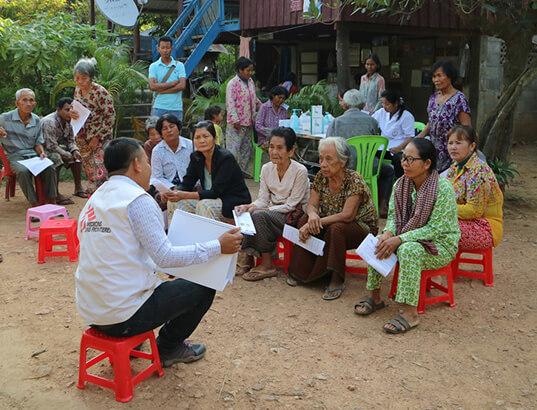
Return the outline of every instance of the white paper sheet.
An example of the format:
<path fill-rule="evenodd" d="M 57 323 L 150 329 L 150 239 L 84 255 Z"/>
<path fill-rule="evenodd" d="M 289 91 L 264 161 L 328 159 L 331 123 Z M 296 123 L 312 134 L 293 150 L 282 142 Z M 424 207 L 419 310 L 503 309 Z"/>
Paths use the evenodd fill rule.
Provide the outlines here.
<path fill-rule="evenodd" d="M 179 246 L 205 242 L 216 239 L 224 233 L 234 228 L 234 226 L 193 214 L 188 213 L 180 210 L 175 210 L 168 232 L 168 237 L 173 245 Z M 205 263 L 178 268 L 158 268 L 158 270 L 174 276 L 180 278 L 220 291 L 224 290 L 227 284 L 232 282 L 234 277 L 237 259 L 237 254 L 213 256 L 209 261 Z"/>
<path fill-rule="evenodd" d="M 166 191 L 174 187 L 174 184 L 166 180 L 162 179 L 151 178 L 150 180 L 150 184 L 154 186 L 158 191 Z"/>
<path fill-rule="evenodd" d="M 242 235 L 243 234 L 252 236 L 256 234 L 256 230 L 250 212 L 245 212 L 240 215 L 237 214 L 235 210 L 232 211 L 236 226 L 240 227 Z"/>
<path fill-rule="evenodd" d="M 392 270 L 397 262 L 397 257 L 394 252 L 394 254 L 387 258 L 382 260 L 378 259 L 375 255 L 376 246 L 378 242 L 378 238 L 370 234 L 363 240 L 363 241 L 360 245 L 356 250 L 356 252 L 366 263 L 374 268 L 378 272 L 385 277 L 389 275 Z"/>
<path fill-rule="evenodd" d="M 289 225 L 285 224 L 283 232 L 283 237 L 296 244 L 300 246 L 318 256 L 322 256 L 325 242 L 315 237 L 311 236 L 307 241 L 303 242 L 299 239 L 299 230 Z"/>
<path fill-rule="evenodd" d="M 72 110 L 78 113 L 79 117 L 77 120 L 73 119 L 71 121 L 71 125 L 73 129 L 73 132 L 75 136 L 77 135 L 84 125 L 88 118 L 91 113 L 92 112 L 88 109 L 77 100 L 73 100 L 72 106 Z"/>
<path fill-rule="evenodd" d="M 48 158 L 41 159 L 39 156 L 30 159 L 17 161 L 19 163 L 26 167 L 34 176 L 36 176 L 49 166 L 53 165 L 53 162 Z"/>

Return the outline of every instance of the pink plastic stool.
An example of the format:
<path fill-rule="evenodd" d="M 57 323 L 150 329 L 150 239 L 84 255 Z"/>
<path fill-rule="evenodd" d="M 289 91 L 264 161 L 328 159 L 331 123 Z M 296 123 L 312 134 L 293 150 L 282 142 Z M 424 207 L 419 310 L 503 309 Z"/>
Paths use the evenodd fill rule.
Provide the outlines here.
<path fill-rule="evenodd" d="M 46 204 L 48 205 L 44 205 L 31 208 L 28 209 L 26 215 L 26 239 L 39 237 L 39 228 L 42 223 L 47 220 L 58 216 L 62 216 L 66 219 L 70 218 L 65 207 L 51 204 Z M 38 218 L 40 221 L 37 226 L 32 226 L 31 219 L 33 217 Z"/>

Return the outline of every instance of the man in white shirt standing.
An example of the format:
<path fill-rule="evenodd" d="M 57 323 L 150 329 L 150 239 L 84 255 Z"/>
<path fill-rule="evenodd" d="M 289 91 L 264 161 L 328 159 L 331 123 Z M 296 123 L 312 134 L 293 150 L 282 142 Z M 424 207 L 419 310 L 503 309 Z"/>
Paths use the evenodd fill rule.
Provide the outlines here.
<path fill-rule="evenodd" d="M 156 203 L 147 193 L 151 171 L 147 156 L 140 142 L 129 138 L 120 138 L 110 141 L 105 150 L 104 162 L 110 177 L 90 198 L 80 214 L 78 230 L 80 242 L 79 264 L 76 273 L 76 300 L 78 311 L 87 324 L 111 336 L 118 337 L 132 336 L 161 326 L 157 342 L 163 366 L 168 367 L 177 362 L 192 362 L 203 357 L 206 349 L 203 344 L 191 344 L 186 340 L 196 328 L 212 303 L 216 291 L 181 279 L 162 282 L 155 273 L 155 267 L 178 267 L 202 263 L 219 254 L 231 254 L 239 251 L 242 237 L 237 227 L 214 240 L 187 246 L 172 246 L 165 234 L 161 211 Z"/>

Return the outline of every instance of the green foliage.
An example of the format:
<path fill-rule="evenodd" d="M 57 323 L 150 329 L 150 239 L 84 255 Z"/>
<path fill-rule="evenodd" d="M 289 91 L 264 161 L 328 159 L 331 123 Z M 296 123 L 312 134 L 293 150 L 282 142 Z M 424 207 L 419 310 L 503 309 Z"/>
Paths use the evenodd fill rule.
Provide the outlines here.
<path fill-rule="evenodd" d="M 89 7 L 89 2 L 85 0 L 38 0 L 0 0 L 0 18 L 10 19 L 23 24 L 30 23 L 35 17 L 43 14 L 51 17 L 64 12 L 75 13 L 81 16 L 88 13 Z"/>
<path fill-rule="evenodd" d="M 232 77 L 229 77 L 226 81 L 220 84 L 220 83 L 214 81 L 206 82 L 199 88 L 198 93 L 185 111 L 185 124 L 192 124 L 202 119 L 204 115 L 204 111 L 209 107 L 214 105 L 218 105 L 225 109 L 226 97 L 226 89 L 228 83 Z M 204 94 L 208 95 L 209 97 L 202 95 Z"/>
<path fill-rule="evenodd" d="M 219 78 L 224 79 L 229 78 L 235 75 L 235 67 L 238 51 L 236 46 L 226 45 L 226 49 L 228 50 L 229 54 L 224 53 L 220 53 L 216 61 L 216 66 Z"/>
<path fill-rule="evenodd" d="M 36 113 L 43 116 L 54 110 L 56 100 L 63 96 L 72 96 L 75 85 L 73 79 L 73 68 L 77 60 L 82 57 L 95 57 L 97 61 L 97 75 L 94 80 L 106 88 L 114 98 L 118 122 L 122 119 L 121 103 L 134 101 L 136 90 L 147 86 L 146 63 L 140 62 L 130 65 L 128 47 L 113 44 L 115 37 L 103 28 L 78 23 L 73 16 L 61 12 L 53 16 L 41 15 L 28 24 L 20 24 L 8 19 L 0 19 L 0 64 L 3 68 L 0 72 L 0 113 L 14 108 L 14 94 L 17 89 L 27 87 L 35 90 L 37 102 Z"/>
<path fill-rule="evenodd" d="M 508 186 L 515 178 L 515 177 L 521 175 L 513 162 L 498 160 L 488 160 L 489 165 L 493 171 L 499 184 L 501 187 Z"/>
<path fill-rule="evenodd" d="M 325 80 L 321 80 L 317 84 L 302 87 L 297 94 L 290 97 L 286 100 L 286 104 L 293 109 L 297 108 L 303 111 L 309 111 L 312 105 L 322 105 L 324 110 L 329 112 L 334 116 L 338 116 L 343 112 L 336 99 L 330 97 L 328 90 L 327 84 Z"/>
<path fill-rule="evenodd" d="M 5 111 L 14 107 L 14 93 L 18 88 L 27 87 L 35 90 L 37 102 L 36 113 L 45 114 L 51 111 L 53 106 L 49 104 L 49 96 L 56 83 L 58 74 L 65 70 L 71 70 L 78 58 L 85 56 L 92 56 L 100 44 L 110 44 L 110 35 L 106 30 L 88 25 L 77 23 L 73 17 L 67 14 L 60 13 L 52 17 L 41 15 L 28 24 L 16 23 L 8 19 L 0 19 L 0 78 L 1 87 L 0 94 L 0 110 Z"/>

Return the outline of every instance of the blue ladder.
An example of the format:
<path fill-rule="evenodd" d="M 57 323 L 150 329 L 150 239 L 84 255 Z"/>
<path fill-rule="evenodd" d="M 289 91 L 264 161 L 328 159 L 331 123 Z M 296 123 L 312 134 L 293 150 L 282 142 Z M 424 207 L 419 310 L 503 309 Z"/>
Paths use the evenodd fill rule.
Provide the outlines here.
<path fill-rule="evenodd" d="M 183 3 L 183 9 L 181 13 L 165 34 L 174 39 L 172 46 L 172 56 L 177 60 L 184 62 L 187 78 L 192 73 L 210 47 L 222 32 L 237 31 L 240 29 L 240 23 L 238 19 L 226 19 L 225 15 L 224 0 L 188 0 Z M 153 42 L 153 60 L 156 61 L 159 57 L 156 47 L 156 41 Z"/>

